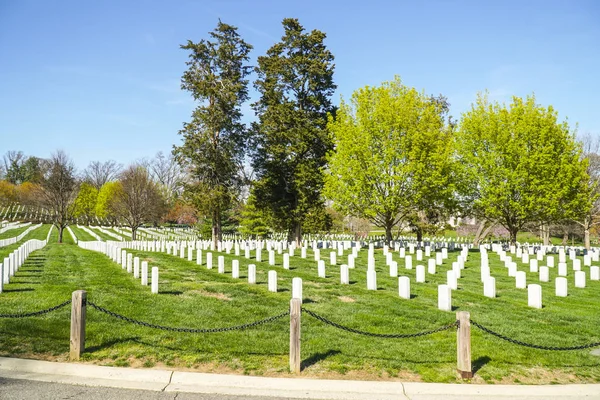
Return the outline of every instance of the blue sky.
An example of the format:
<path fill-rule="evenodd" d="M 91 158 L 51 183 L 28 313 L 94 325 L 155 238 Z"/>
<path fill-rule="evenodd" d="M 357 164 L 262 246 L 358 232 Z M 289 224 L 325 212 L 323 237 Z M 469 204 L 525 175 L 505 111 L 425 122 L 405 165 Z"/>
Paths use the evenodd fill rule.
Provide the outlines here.
<path fill-rule="evenodd" d="M 354 90 L 365 85 L 375 85 L 399 75 L 406 84 L 433 94 L 443 94 L 450 99 L 452 116 L 459 118 L 475 99 L 477 92 L 487 89 L 494 100 L 508 101 L 512 95 L 525 96 L 535 91 L 538 103 L 555 106 L 562 118 L 568 117 L 571 125 L 579 124 L 579 132 L 600 136 L 600 1 L 493 1 L 276 1 L 245 0 L 167 1 L 58 1 L 0 0 L 0 156 L 9 150 L 20 150 L 28 154 L 46 158 L 56 149 L 64 149 L 81 169 L 93 160 L 114 160 L 126 164 L 143 157 L 150 157 L 159 151 L 168 152 L 181 141 L 177 132 L 188 119 L 194 106 L 190 96 L 178 87 L 188 53 L 178 48 L 189 40 L 197 42 L 215 28 L 218 18 L 237 27 L 243 38 L 254 46 L 251 64 L 282 36 L 281 20 L 286 17 L 298 18 L 307 30 L 318 29 L 327 34 L 326 44 L 335 56 L 335 78 L 338 88 L 334 101 L 338 103 L 341 94 L 347 99 Z M 250 106 L 245 105 L 245 121 L 254 119 Z"/>

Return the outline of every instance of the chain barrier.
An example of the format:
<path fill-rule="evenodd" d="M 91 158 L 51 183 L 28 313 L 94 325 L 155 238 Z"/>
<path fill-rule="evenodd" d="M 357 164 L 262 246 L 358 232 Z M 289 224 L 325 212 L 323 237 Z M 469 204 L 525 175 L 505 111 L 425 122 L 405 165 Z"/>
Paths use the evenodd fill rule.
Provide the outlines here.
<path fill-rule="evenodd" d="M 42 315 L 47 314 L 54 311 L 64 307 L 72 302 L 70 301 L 72 300 L 68 300 L 56 306 L 43 310 L 28 313 L 8 314 L 0 314 L 0 318 L 23 318 Z"/>
<path fill-rule="evenodd" d="M 246 324 L 221 328 L 189 328 L 171 327 L 154 324 L 130 318 L 108 310 L 95 304 L 88 300 L 86 304 L 101 312 L 118 319 L 138 325 L 150 328 L 174 332 L 197 333 L 213 333 L 237 330 L 241 330 L 269 323 L 277 320 L 285 316 L 289 315 L 289 311 L 286 311 L 280 314 L 250 323 Z"/>
<path fill-rule="evenodd" d="M 385 338 L 410 338 L 424 336 L 447 330 L 458 326 L 458 321 L 456 321 L 451 324 L 445 325 L 435 329 L 431 330 L 414 333 L 406 334 L 382 334 L 367 332 L 344 326 L 329 320 L 309 310 L 302 308 L 302 312 L 303 312 L 324 323 L 345 331 L 357 334 L 374 337 Z"/>
<path fill-rule="evenodd" d="M 502 334 L 493 331 L 472 320 L 471 319 L 471 324 L 483 331 L 511 343 L 531 348 L 543 350 L 560 351 L 581 350 L 600 346 L 600 342 L 592 343 L 584 345 L 576 346 L 563 347 L 551 346 L 545 346 L 528 343 L 514 339 L 508 337 Z"/>

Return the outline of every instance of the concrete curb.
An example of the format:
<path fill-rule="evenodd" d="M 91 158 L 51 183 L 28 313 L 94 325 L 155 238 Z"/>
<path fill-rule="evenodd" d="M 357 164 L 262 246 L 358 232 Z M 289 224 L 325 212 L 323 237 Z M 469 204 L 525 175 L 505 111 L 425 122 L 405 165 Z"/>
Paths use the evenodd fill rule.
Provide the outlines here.
<path fill-rule="evenodd" d="M 465 400 L 474 399 L 579 399 L 600 400 L 600 384 L 547 385 L 543 386 L 446 384 L 331 380 L 257 377 L 237 375 L 228 375 L 112 367 L 18 359 L 0 357 L 0 377 L 90 386 L 97 386 L 157 391 L 252 396 L 265 396 L 310 399 L 344 399 L 348 400 L 361 399 L 395 400 L 400 399 L 416 400 L 457 399 Z"/>

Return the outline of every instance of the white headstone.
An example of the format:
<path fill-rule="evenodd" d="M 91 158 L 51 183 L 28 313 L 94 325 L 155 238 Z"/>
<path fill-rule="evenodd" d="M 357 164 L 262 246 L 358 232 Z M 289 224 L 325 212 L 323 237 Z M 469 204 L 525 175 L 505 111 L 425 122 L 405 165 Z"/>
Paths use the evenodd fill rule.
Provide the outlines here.
<path fill-rule="evenodd" d="M 405 268 L 408 269 L 412 269 L 412 256 L 408 255 L 405 258 Z"/>
<path fill-rule="evenodd" d="M 292 298 L 302 300 L 302 279 L 298 277 L 296 277 L 292 279 Z"/>
<path fill-rule="evenodd" d="M 563 277 L 557 277 L 555 280 L 555 292 L 556 296 L 561 297 L 567 297 L 568 290 L 567 289 L 567 278 Z"/>
<path fill-rule="evenodd" d="M 277 272 L 271 269 L 268 273 L 268 290 L 271 292 L 277 292 Z"/>
<path fill-rule="evenodd" d="M 586 286 L 586 275 L 584 271 L 575 271 L 575 287 L 580 288 L 585 288 Z"/>
<path fill-rule="evenodd" d="M 558 275 L 561 276 L 567 276 L 567 266 L 566 262 L 559 262 L 558 265 Z"/>
<path fill-rule="evenodd" d="M 431 274 L 435 274 L 436 272 L 436 260 L 432 258 L 431 257 L 428 261 L 428 273 Z"/>
<path fill-rule="evenodd" d="M 330 252 L 330 264 L 333 265 L 337 265 L 337 254 L 334 250 L 334 252 Z"/>
<path fill-rule="evenodd" d="M 225 273 L 225 269 L 224 256 L 218 256 L 218 273 Z"/>
<path fill-rule="evenodd" d="M 255 284 L 256 282 L 256 265 L 254 264 L 249 264 L 248 267 L 248 283 L 251 284 Z"/>
<path fill-rule="evenodd" d="M 578 271 L 581 270 L 581 260 L 579 259 L 574 259 L 573 262 L 573 269 L 574 271 Z"/>
<path fill-rule="evenodd" d="M 417 265 L 416 268 L 416 282 L 420 283 L 424 283 L 425 281 L 425 267 L 422 265 Z"/>
<path fill-rule="evenodd" d="M 396 261 L 392 261 L 390 265 L 389 266 L 389 271 L 390 277 L 397 277 L 398 275 L 398 264 Z"/>
<path fill-rule="evenodd" d="M 491 298 L 495 298 L 496 296 L 496 285 L 495 278 L 490 276 L 487 276 L 483 282 L 484 292 L 484 296 Z"/>
<path fill-rule="evenodd" d="M 398 278 L 399 288 L 399 296 L 402 298 L 406 299 L 410 299 L 410 278 L 406 276 L 401 276 Z"/>
<path fill-rule="evenodd" d="M 592 280 L 596 281 L 600 280 L 600 267 L 596 266 L 591 266 L 590 269 L 590 280 Z"/>
<path fill-rule="evenodd" d="M 438 288 L 438 309 L 442 310 L 443 311 L 451 311 L 451 288 L 447 285 L 439 285 Z"/>
<path fill-rule="evenodd" d="M 318 263 L 318 276 L 321 278 L 326 278 L 325 260 L 319 260 Z"/>
<path fill-rule="evenodd" d="M 543 266 L 539 268 L 539 280 L 542 282 L 549 282 L 549 269 L 547 266 Z"/>
<path fill-rule="evenodd" d="M 152 272 L 151 283 L 151 293 L 156 294 L 158 293 L 158 289 L 159 271 L 158 267 L 152 267 L 151 274 Z"/>
<path fill-rule="evenodd" d="M 284 253 L 283 256 L 283 267 L 284 269 L 288 269 L 290 268 L 290 264 L 289 262 L 290 258 L 290 254 L 288 253 Z"/>
<path fill-rule="evenodd" d="M 527 287 L 526 280 L 526 273 L 523 271 L 517 271 L 515 275 L 515 280 L 516 288 L 520 289 L 524 289 Z"/>
<path fill-rule="evenodd" d="M 208 252 L 206 254 L 206 259 L 207 269 L 212 269 L 213 265 L 212 264 L 212 253 Z"/>
<path fill-rule="evenodd" d="M 480 274 L 480 278 L 482 282 L 486 282 L 485 281 L 489 276 L 490 278 L 490 268 L 487 266 L 482 266 L 481 269 Z"/>
<path fill-rule="evenodd" d="M 457 290 L 457 278 L 455 273 L 453 270 L 449 270 L 448 272 L 447 270 L 447 286 L 451 288 L 453 290 Z"/>
<path fill-rule="evenodd" d="M 377 286 L 376 271 L 372 269 L 367 271 L 367 289 L 370 290 L 377 290 Z"/>
<path fill-rule="evenodd" d="M 239 259 L 238 261 L 237 259 L 232 261 L 232 278 L 238 279 L 239 277 Z"/>
<path fill-rule="evenodd" d="M 546 261 L 546 265 L 549 267 L 554 267 L 554 257 L 552 256 L 547 256 Z"/>
<path fill-rule="evenodd" d="M 542 309 L 542 287 L 538 284 L 530 284 L 528 287 L 528 306 L 533 308 Z M 540 267 L 543 268 L 548 268 L 546 267 Z"/>
<path fill-rule="evenodd" d="M 539 272 L 538 271 L 538 260 L 536 259 L 532 259 L 529 261 L 530 271 L 530 272 L 535 273 Z"/>
<path fill-rule="evenodd" d="M 141 266 L 141 284 L 145 286 L 149 285 L 148 284 L 148 262 L 146 261 L 142 261 Z"/>
<path fill-rule="evenodd" d="M 349 269 L 348 265 L 344 264 L 342 264 L 340 268 L 340 278 L 341 284 L 349 284 Z"/>

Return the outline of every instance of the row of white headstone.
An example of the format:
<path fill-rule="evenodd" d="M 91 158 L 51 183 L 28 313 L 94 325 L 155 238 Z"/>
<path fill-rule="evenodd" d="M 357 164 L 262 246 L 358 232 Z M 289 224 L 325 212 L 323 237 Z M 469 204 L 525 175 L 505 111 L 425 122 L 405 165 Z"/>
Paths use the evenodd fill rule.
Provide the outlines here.
<path fill-rule="evenodd" d="M 20 241 L 28 234 L 32 231 L 42 226 L 42 224 L 38 224 L 38 225 L 31 226 L 25 230 L 25 231 L 18 235 L 18 236 L 1 240 L 0 241 L 0 247 L 3 247 L 14 244 Z M 30 225 L 30 223 L 28 223 L 22 226 Z"/>
<path fill-rule="evenodd" d="M 24 243 L 4 258 L 3 263 L 0 264 L 0 293 L 2 293 L 4 284 L 10 283 L 10 278 L 13 277 L 18 270 L 25 262 L 31 253 L 42 248 L 47 244 L 46 240 L 43 241 L 35 239 L 31 239 Z"/>
<path fill-rule="evenodd" d="M 518 271 L 517 263 L 513 261 L 503 250 L 496 248 L 495 251 L 507 269 L 508 276 L 515 277 L 515 288 L 528 289 L 528 306 L 536 308 L 542 308 L 541 294 L 542 288 L 539 284 L 533 284 L 527 285 L 525 271 Z M 489 261 L 488 257 L 487 248 L 481 247 L 481 278 L 484 288 L 484 296 L 492 298 L 496 298 L 496 291 L 495 278 L 490 275 Z M 524 264 L 529 264 L 530 272 L 539 273 L 539 280 L 542 282 L 549 282 L 549 269 L 554 266 L 554 258 L 550 256 L 546 257 L 547 266 L 542 266 L 538 268 L 538 257 L 543 261 L 543 256 L 536 256 L 536 259 L 528 259 L 528 252 L 523 252 L 519 257 Z M 565 252 L 561 249 L 557 271 L 559 276 L 555 280 L 555 295 L 559 297 L 567 297 L 567 266 Z M 575 283 L 576 288 L 586 288 L 586 272 L 581 270 L 581 260 L 575 258 L 572 251 L 570 257 L 573 263 Z M 600 267 L 596 266 L 590 266 L 590 280 L 600 280 Z"/>

